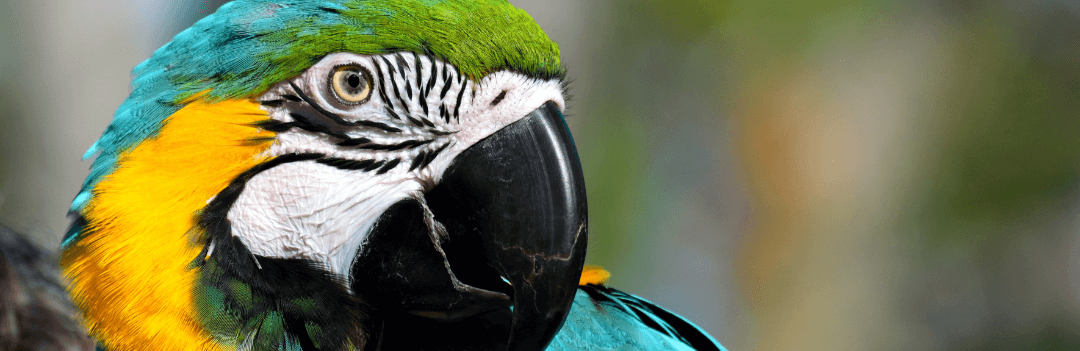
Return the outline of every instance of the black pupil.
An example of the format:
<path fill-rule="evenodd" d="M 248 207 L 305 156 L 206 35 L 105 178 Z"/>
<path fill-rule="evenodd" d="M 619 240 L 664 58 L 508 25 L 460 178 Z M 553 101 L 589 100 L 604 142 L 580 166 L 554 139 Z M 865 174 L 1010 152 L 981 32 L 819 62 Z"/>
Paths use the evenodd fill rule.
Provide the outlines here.
<path fill-rule="evenodd" d="M 360 85 L 361 81 L 361 79 L 358 74 L 354 73 L 351 73 L 347 76 L 346 81 L 349 87 L 353 89 L 357 89 Z"/>

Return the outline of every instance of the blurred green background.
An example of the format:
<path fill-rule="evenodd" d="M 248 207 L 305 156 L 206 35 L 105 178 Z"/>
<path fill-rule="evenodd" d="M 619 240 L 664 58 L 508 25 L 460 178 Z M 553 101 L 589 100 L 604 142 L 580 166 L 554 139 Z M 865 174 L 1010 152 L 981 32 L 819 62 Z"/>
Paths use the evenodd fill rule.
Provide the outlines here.
<path fill-rule="evenodd" d="M 573 83 L 568 113 L 586 174 L 591 216 L 590 262 L 613 271 L 612 285 L 655 301 L 695 321 L 733 350 L 1079 350 L 1080 346 L 1080 2 L 1037 0 L 808 0 L 804 1 L 682 0 L 510 0 L 530 12 L 560 46 Z M 67 225 L 65 210 L 90 166 L 78 159 L 109 122 L 113 111 L 127 95 L 131 68 L 178 32 L 220 5 L 220 1 L 103 0 L 3 1 L 0 19 L 0 221 L 54 248 Z"/>

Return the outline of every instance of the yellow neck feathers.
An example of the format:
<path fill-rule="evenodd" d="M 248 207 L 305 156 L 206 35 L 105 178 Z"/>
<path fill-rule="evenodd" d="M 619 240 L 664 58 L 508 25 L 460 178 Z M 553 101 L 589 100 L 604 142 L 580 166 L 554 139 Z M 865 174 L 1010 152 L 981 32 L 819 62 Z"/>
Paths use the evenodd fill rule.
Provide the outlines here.
<path fill-rule="evenodd" d="M 583 286 L 588 284 L 599 285 L 605 285 L 610 278 L 611 274 L 600 266 L 590 265 L 585 265 L 581 276 L 579 280 L 579 285 Z"/>
<path fill-rule="evenodd" d="M 202 249 L 196 217 L 210 199 L 221 191 L 239 174 L 266 160 L 265 151 L 271 146 L 274 133 L 260 130 L 252 124 L 269 118 L 256 102 L 245 100 L 231 100 L 210 104 L 196 99 L 168 118 L 158 136 L 144 141 L 120 157 L 116 171 L 102 180 L 94 189 L 94 197 L 82 213 L 88 223 L 80 240 L 66 249 L 61 257 L 64 273 L 72 281 L 69 290 L 84 314 L 85 321 L 92 334 L 109 350 L 220 350 L 197 320 L 193 294 L 199 272 L 190 265 Z"/>

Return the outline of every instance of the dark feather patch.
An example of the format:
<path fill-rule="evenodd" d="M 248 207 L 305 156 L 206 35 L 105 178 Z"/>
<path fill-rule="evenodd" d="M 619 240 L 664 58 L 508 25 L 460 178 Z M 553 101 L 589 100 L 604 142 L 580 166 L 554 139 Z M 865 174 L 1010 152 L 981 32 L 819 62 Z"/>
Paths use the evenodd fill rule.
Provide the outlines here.
<path fill-rule="evenodd" d="M 406 74 L 406 70 L 410 68 L 407 62 L 400 52 L 395 54 L 398 65 L 400 75 L 403 80 L 407 79 Z"/>
<path fill-rule="evenodd" d="M 385 162 L 386 161 L 381 160 L 373 163 L 367 167 L 366 167 L 362 170 L 366 172 L 374 170 L 382 166 Z"/>
<path fill-rule="evenodd" d="M 291 154 L 278 157 L 254 167 L 236 178 L 204 208 L 198 220 L 207 246 L 192 265 L 201 267 L 200 284 L 196 292 L 198 312 L 203 325 L 218 335 L 253 335 L 253 342 L 259 345 L 280 345 L 287 339 L 299 342 L 304 350 L 344 350 L 349 342 L 363 349 L 373 329 L 370 316 L 373 309 L 355 298 L 344 288 L 344 284 L 310 260 L 270 258 L 253 255 L 240 240 L 231 234 L 231 224 L 227 217 L 228 211 L 238 198 L 248 181 L 261 172 L 285 163 L 319 159 L 321 154 Z M 261 333 L 263 326 L 271 325 L 278 321 L 281 329 Z M 208 251 L 213 244 L 213 252 Z"/>
<path fill-rule="evenodd" d="M 448 147 L 450 143 L 448 143 L 432 151 L 427 154 L 425 159 L 420 166 L 422 168 L 427 167 L 438 155 L 440 153 Z"/>
<path fill-rule="evenodd" d="M 408 103 L 403 99 L 398 86 L 397 81 L 394 77 L 392 70 L 393 65 L 391 63 L 384 55 L 382 58 L 387 65 L 389 71 L 387 77 L 390 81 L 396 98 L 398 99 L 401 104 L 402 109 L 405 111 L 405 115 L 410 113 L 408 106 Z"/>
<path fill-rule="evenodd" d="M 338 146 L 349 147 L 356 146 L 369 143 L 372 141 L 367 138 L 350 138 L 337 143 Z"/>
<path fill-rule="evenodd" d="M 399 164 L 401 160 L 396 158 L 388 162 L 381 168 L 375 173 L 377 174 L 383 174 L 394 168 Z"/>
<path fill-rule="evenodd" d="M 412 123 L 418 127 L 423 127 L 424 125 L 422 122 L 417 119 L 412 117 L 413 116 L 406 116 L 407 119 Z"/>
<path fill-rule="evenodd" d="M 435 126 L 431 121 L 424 117 L 420 117 L 420 119 L 423 123 L 425 125 L 429 127 L 434 128 Z"/>
<path fill-rule="evenodd" d="M 380 65 L 378 60 L 371 60 L 375 66 L 378 79 L 378 83 L 380 95 L 380 98 L 387 107 L 388 110 L 392 110 L 393 105 L 388 96 L 386 92 L 386 82 L 384 78 L 383 73 L 382 66 Z"/>
<path fill-rule="evenodd" d="M 255 123 L 254 126 L 267 131 L 278 133 L 290 130 L 294 127 L 293 124 L 281 122 L 277 120 L 270 119 Z"/>
<path fill-rule="evenodd" d="M 94 344 L 75 317 L 79 312 L 69 299 L 63 285 L 60 271 L 56 265 L 57 259 L 49 252 L 41 248 L 24 236 L 0 225 L 0 350 L 37 350 L 94 351 Z M 76 215 L 71 230 L 75 232 L 86 230 L 87 222 L 82 216 Z"/>
<path fill-rule="evenodd" d="M 433 89 L 438 77 L 438 65 L 433 63 L 431 69 L 431 75 L 427 84 L 426 89 L 425 95 L 429 94 L 432 89 Z"/>
<path fill-rule="evenodd" d="M 283 104 L 285 101 L 280 99 L 276 99 L 274 100 L 264 100 L 259 102 L 261 106 L 272 107 L 277 107 Z"/>
<path fill-rule="evenodd" d="M 332 122 L 341 126 L 364 126 L 383 130 L 389 132 L 401 132 L 400 129 L 378 122 L 364 120 L 356 121 L 347 121 L 338 115 L 322 107 L 316 102 L 301 91 L 299 87 L 292 83 L 290 84 L 298 96 L 309 106 Z M 308 119 L 314 123 L 321 124 L 327 124 L 322 122 L 314 122 L 313 117 Z"/>
<path fill-rule="evenodd" d="M 503 101 L 506 96 L 507 92 L 508 91 L 504 90 L 502 92 L 495 97 L 491 103 L 491 106 L 494 106 L 498 104 Z"/>
<path fill-rule="evenodd" d="M 420 165 L 424 160 L 427 154 L 427 152 L 420 152 L 413 160 L 408 171 L 412 171 L 419 167 Z"/>
<path fill-rule="evenodd" d="M 390 107 L 388 106 L 387 105 L 386 110 L 392 118 L 396 120 L 400 120 L 400 116 Z"/>
<path fill-rule="evenodd" d="M 459 114 L 460 109 L 462 101 L 467 85 L 462 85 L 461 89 L 457 97 L 457 98 L 454 110 L 454 115 L 455 121 L 460 121 Z"/>
<path fill-rule="evenodd" d="M 451 89 L 452 85 L 448 79 L 445 82 L 443 87 L 440 93 L 440 100 L 441 100 L 445 99 L 447 92 Z"/>
<path fill-rule="evenodd" d="M 423 74 L 422 76 L 423 68 L 422 63 L 419 56 L 415 53 L 413 53 L 414 58 L 415 62 L 416 72 L 416 85 L 419 92 L 422 97 L 423 93 L 423 84 L 422 80 Z"/>

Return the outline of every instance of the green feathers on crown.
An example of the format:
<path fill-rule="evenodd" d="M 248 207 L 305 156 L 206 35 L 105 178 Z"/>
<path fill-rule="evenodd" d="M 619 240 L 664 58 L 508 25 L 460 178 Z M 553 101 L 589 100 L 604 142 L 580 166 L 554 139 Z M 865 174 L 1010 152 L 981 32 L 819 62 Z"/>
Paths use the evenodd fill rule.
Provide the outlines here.
<path fill-rule="evenodd" d="M 278 82 L 298 74 L 327 54 L 335 52 L 352 52 L 362 54 L 379 54 L 400 51 L 431 55 L 456 65 L 469 79 L 477 80 L 487 74 L 499 70 L 511 70 L 542 79 L 560 78 L 565 74 L 560 63 L 558 45 L 550 40 L 528 14 L 504 0 L 400 0 L 392 1 L 355 0 L 343 2 L 249 2 L 262 5 L 262 9 L 240 2 L 224 6 L 219 12 L 232 12 L 230 7 L 244 6 L 250 9 L 245 13 L 229 16 L 232 40 L 249 41 L 257 50 L 245 50 L 253 54 L 250 60 L 239 58 L 256 70 L 208 82 L 189 80 L 177 83 L 188 86 L 189 95 L 213 87 L 215 97 L 233 97 L 263 91 Z"/>
<path fill-rule="evenodd" d="M 548 38 L 528 14 L 504 0 L 238 0 L 224 5 L 215 13 L 197 22 L 154 53 L 152 57 L 135 68 L 131 94 L 117 110 L 113 121 L 103 135 L 86 153 L 85 158 L 97 156 L 80 193 L 73 202 L 71 211 L 80 211 L 93 197 L 92 191 L 101 178 L 114 170 L 120 154 L 157 133 L 168 116 L 178 110 L 186 99 L 203 92 L 209 92 L 203 98 L 213 101 L 225 99 L 254 97 L 277 83 L 298 75 L 326 55 L 335 52 L 351 52 L 361 54 L 380 54 L 405 51 L 434 56 L 453 64 L 469 79 L 477 80 L 490 73 L 502 70 L 516 71 L 538 79 L 556 79 L 564 76 L 557 45 Z M 78 240 L 78 230 L 73 227 L 65 241 Z"/>

